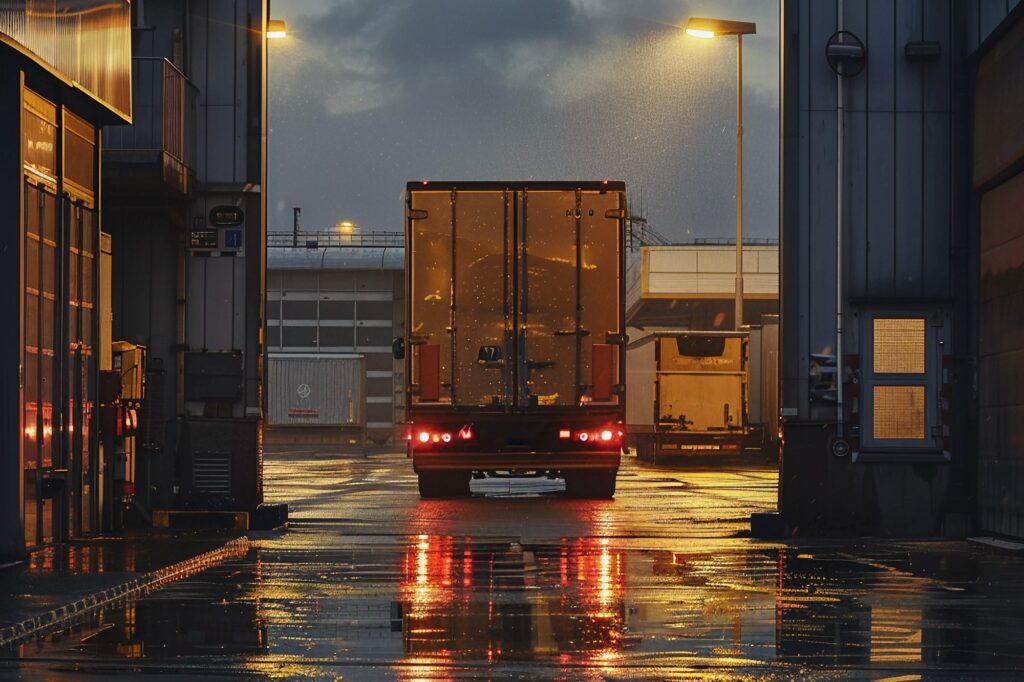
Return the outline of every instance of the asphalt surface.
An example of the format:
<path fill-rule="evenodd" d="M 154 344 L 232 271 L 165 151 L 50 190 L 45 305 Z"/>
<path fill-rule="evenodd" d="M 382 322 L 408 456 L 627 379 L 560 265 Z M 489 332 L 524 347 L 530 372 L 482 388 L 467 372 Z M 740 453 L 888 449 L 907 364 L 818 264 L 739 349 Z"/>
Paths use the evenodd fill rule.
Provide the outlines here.
<path fill-rule="evenodd" d="M 287 530 L 252 534 L 248 555 L 109 610 L 67 630 L 24 645 L 0 661 L 0 677 L 46 680 L 83 677 L 410 680 L 479 679 L 887 679 L 1024 679 L 1024 559 L 962 542 L 849 541 L 769 543 L 747 537 L 749 513 L 775 508 L 777 474 L 761 465 L 708 470 L 643 467 L 626 457 L 615 501 L 583 501 L 564 498 L 560 483 L 540 479 L 474 481 L 472 499 L 420 501 L 408 461 L 401 454 L 336 455 L 292 451 L 267 455 L 267 501 L 289 501 L 293 518 Z"/>

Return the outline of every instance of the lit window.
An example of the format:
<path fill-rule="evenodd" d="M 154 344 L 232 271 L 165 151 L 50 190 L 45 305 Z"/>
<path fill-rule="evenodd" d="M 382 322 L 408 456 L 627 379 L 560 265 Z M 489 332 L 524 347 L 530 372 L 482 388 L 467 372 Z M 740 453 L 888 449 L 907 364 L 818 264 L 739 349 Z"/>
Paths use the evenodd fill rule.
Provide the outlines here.
<path fill-rule="evenodd" d="M 875 318 L 873 323 L 874 327 L 874 373 L 879 374 L 921 374 L 925 372 L 925 320 L 921 318 Z"/>
<path fill-rule="evenodd" d="M 879 440 L 920 440 L 925 438 L 925 386 L 907 385 L 875 385 L 873 389 L 873 438 Z"/>

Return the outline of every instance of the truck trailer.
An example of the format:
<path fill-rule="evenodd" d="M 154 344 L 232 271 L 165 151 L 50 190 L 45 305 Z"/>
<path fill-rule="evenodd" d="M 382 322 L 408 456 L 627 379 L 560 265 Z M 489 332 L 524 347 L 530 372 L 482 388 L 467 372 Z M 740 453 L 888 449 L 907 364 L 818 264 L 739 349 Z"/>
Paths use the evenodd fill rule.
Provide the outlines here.
<path fill-rule="evenodd" d="M 406 361 L 407 443 L 423 498 L 467 495 L 472 476 L 532 475 L 564 478 L 569 496 L 607 499 L 614 495 L 625 422 L 624 244 L 626 212 L 625 188 L 623 182 L 429 182 L 409 182 L 406 191 L 406 251 L 407 303 L 405 336 L 395 341 L 395 354 Z"/>
<path fill-rule="evenodd" d="M 741 454 L 747 433 L 747 394 L 748 332 L 656 332 L 630 343 L 627 349 L 628 384 L 627 425 L 631 444 L 636 450 L 638 458 L 653 461 L 688 455 Z"/>

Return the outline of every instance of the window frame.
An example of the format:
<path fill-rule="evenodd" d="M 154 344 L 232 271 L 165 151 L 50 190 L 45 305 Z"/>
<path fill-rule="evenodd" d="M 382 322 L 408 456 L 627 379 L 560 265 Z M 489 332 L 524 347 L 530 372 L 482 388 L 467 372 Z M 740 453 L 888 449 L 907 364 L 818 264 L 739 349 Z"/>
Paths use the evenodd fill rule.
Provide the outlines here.
<path fill-rule="evenodd" d="M 927 461 L 936 462 L 949 461 L 950 455 L 943 447 L 943 428 L 940 401 L 942 370 L 942 359 L 945 343 L 946 316 L 939 310 L 914 308 L 880 308 L 860 313 L 862 343 L 860 388 L 861 420 L 860 448 L 853 455 L 853 461 Z M 875 353 L 874 325 L 876 319 L 924 319 L 924 373 L 876 373 L 874 369 Z M 876 386 L 924 386 L 924 439 L 875 439 L 874 434 L 874 390 Z"/>

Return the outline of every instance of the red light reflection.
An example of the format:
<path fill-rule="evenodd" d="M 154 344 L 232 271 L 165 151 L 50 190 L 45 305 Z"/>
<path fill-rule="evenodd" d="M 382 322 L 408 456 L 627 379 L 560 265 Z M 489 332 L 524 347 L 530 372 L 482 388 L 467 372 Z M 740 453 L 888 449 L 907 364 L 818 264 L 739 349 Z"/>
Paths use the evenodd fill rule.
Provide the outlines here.
<path fill-rule="evenodd" d="M 607 540 L 591 538 L 564 540 L 556 544 L 524 545 L 507 541 L 478 541 L 423 535 L 412 539 L 405 554 L 400 591 L 403 641 L 408 663 L 438 664 L 455 659 L 562 659 L 606 665 L 618 658 L 626 623 L 625 591 L 626 563 L 624 552 L 610 547 Z"/>

